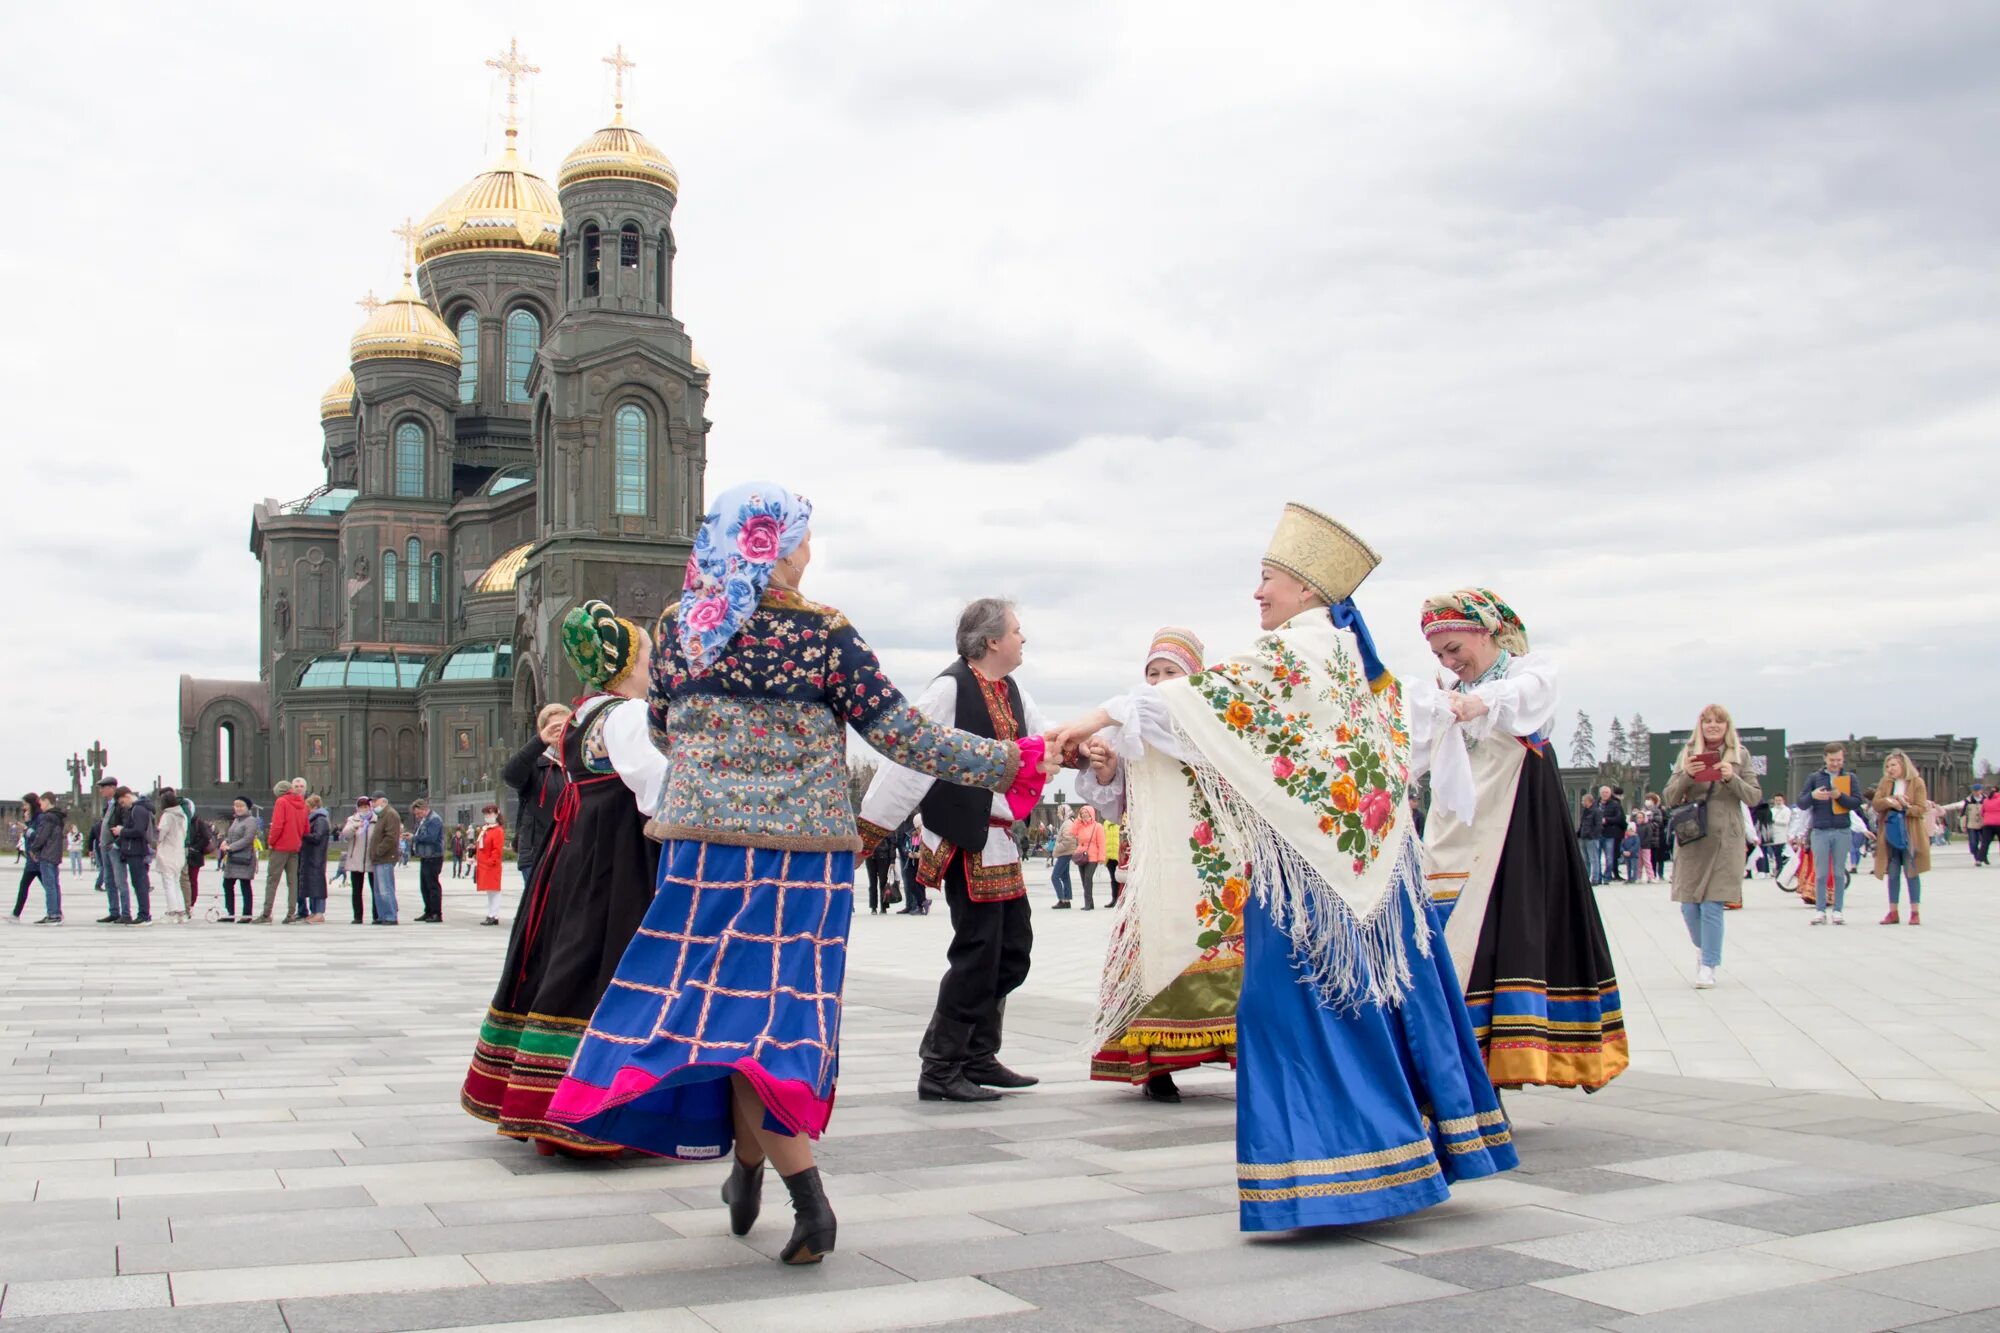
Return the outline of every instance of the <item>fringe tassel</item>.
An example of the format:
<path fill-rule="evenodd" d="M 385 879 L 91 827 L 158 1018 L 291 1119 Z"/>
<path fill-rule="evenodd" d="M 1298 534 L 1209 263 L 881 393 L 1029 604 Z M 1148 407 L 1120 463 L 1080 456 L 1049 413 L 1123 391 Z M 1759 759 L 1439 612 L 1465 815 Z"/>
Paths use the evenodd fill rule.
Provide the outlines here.
<path fill-rule="evenodd" d="M 1415 936 L 1420 956 L 1430 957 L 1428 918 L 1419 908 L 1425 891 L 1414 840 L 1405 832 L 1388 889 L 1366 918 L 1359 917 L 1307 860 L 1268 824 L 1206 759 L 1185 735 L 1181 736 L 1184 752 L 1195 757 L 1189 765 L 1203 793 L 1237 850 L 1249 860 L 1256 902 L 1271 912 L 1274 923 L 1289 936 L 1294 954 L 1323 1003 L 1337 1011 L 1354 1012 L 1365 1006 L 1396 1007 L 1407 993 L 1413 975 L 1403 945 L 1404 913 L 1415 911 Z"/>

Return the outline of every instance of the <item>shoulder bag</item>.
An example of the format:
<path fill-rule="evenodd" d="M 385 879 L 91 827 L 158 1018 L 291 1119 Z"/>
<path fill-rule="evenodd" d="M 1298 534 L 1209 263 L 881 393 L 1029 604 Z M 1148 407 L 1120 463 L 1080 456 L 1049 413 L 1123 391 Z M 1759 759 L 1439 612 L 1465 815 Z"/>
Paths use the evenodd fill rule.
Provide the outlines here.
<path fill-rule="evenodd" d="M 1668 826 L 1676 845 L 1686 845 L 1706 837 L 1708 832 L 1708 800 L 1713 792 L 1713 784 L 1708 784 L 1702 799 L 1672 808 L 1667 815 Z"/>

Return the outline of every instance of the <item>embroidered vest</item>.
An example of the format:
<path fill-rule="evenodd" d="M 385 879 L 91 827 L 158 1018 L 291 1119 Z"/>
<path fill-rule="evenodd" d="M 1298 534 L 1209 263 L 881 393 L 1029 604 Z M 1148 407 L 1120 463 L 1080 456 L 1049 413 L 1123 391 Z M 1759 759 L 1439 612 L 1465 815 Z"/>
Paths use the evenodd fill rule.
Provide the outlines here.
<path fill-rule="evenodd" d="M 999 683 L 988 683 L 961 658 L 940 674 L 957 682 L 955 727 L 987 739 L 1019 740 L 1025 727 L 1020 689 L 1010 676 Z M 925 827 L 953 845 L 976 854 L 986 846 L 993 809 L 993 793 L 987 789 L 940 781 L 935 781 L 918 807 Z"/>

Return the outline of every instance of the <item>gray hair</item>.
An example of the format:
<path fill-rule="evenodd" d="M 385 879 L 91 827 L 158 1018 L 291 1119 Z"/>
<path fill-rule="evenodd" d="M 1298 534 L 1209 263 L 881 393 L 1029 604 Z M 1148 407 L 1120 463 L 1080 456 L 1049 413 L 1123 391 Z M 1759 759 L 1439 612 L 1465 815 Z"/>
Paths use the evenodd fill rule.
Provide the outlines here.
<path fill-rule="evenodd" d="M 959 620 L 956 633 L 956 648 L 959 656 L 970 662 L 979 660 L 987 654 L 990 642 L 1006 636 L 1008 615 L 1014 610 L 1014 604 L 1008 599 L 988 597 L 975 600 L 964 609 Z"/>

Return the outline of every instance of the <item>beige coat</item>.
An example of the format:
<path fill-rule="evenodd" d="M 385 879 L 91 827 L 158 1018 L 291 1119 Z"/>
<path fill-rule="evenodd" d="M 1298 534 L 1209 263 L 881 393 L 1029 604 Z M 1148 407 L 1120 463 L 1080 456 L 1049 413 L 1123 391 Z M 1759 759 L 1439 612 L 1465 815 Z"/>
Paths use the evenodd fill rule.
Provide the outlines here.
<path fill-rule="evenodd" d="M 1908 780 L 1904 799 L 1906 803 L 1906 824 L 1910 842 L 1909 873 L 1915 875 L 1927 874 L 1931 868 L 1929 806 L 1925 784 L 1920 776 L 1912 775 Z M 1886 816 L 1895 807 L 1891 804 L 1893 781 L 1885 777 L 1874 793 L 1872 807 L 1876 817 L 1876 833 L 1873 874 L 1878 878 L 1886 878 L 1889 852 L 1886 836 Z"/>
<path fill-rule="evenodd" d="M 1678 764 L 1663 793 L 1663 804 L 1669 809 L 1700 799 L 1706 791 L 1708 836 L 1689 843 L 1675 845 L 1673 852 L 1673 901 L 1683 903 L 1719 902 L 1740 904 L 1748 841 L 1754 841 L 1744 824 L 1743 808 L 1760 802 L 1762 789 L 1750 769 L 1750 756 L 1739 750 L 1732 758 L 1736 775 L 1731 779 L 1711 784 L 1695 782 Z"/>

